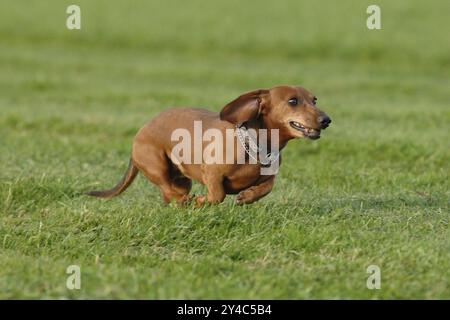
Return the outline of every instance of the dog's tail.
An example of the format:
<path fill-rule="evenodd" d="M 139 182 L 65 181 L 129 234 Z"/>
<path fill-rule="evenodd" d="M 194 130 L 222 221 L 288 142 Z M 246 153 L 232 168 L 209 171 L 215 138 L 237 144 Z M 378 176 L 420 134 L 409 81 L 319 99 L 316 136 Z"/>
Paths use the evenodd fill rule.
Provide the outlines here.
<path fill-rule="evenodd" d="M 138 168 L 134 165 L 132 160 L 130 159 L 128 168 L 121 181 L 113 188 L 109 190 L 99 191 L 91 191 L 85 194 L 92 196 L 104 198 L 110 198 L 116 196 L 120 194 L 132 183 L 136 176 L 138 172 Z"/>

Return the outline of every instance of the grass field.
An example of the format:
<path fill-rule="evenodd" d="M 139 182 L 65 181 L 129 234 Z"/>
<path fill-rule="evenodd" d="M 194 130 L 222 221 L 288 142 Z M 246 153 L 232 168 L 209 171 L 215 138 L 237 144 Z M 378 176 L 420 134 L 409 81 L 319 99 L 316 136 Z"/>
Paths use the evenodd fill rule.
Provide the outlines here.
<path fill-rule="evenodd" d="M 294 299 L 313 298 L 450 298 L 449 184 L 450 158 L 450 48 L 448 20 L 450 1 L 375 1 L 382 9 L 382 30 L 369 31 L 366 27 L 366 7 L 374 1 L 80 1 L 5 1 L 0 2 L 0 298 L 256 298 Z M 231 196 L 221 205 L 196 209 L 162 205 L 158 190 L 141 176 L 122 196 L 106 201 L 82 196 L 87 189 L 112 187 L 125 171 L 134 134 L 149 119 L 169 106 L 203 106 L 216 111 L 244 91 L 281 84 L 299 84 L 313 91 L 319 98 L 319 104 L 334 121 L 318 141 L 301 140 L 290 143 L 283 153 L 283 164 L 273 192 L 255 205 L 236 207 Z M 74 2 L 81 6 L 82 30 L 66 30 L 66 7 Z M 81 266 L 81 290 L 66 289 L 66 268 L 70 265 Z M 367 266 L 374 265 L 381 267 L 381 290 L 366 289 Z M 194 186 L 194 193 L 203 193 L 201 185 Z"/>

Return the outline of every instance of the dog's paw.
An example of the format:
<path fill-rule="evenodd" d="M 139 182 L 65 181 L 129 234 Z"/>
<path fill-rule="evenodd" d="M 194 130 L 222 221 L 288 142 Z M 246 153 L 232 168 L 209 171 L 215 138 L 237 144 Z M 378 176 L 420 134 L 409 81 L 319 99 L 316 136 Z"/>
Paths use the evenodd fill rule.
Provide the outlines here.
<path fill-rule="evenodd" d="M 199 208 L 205 205 L 207 202 L 206 196 L 202 195 L 203 196 L 196 196 L 194 199 L 194 208 Z"/>
<path fill-rule="evenodd" d="M 176 204 L 180 207 L 184 207 L 191 203 L 195 196 L 191 195 L 183 195 L 182 197 L 177 200 Z"/>
<path fill-rule="evenodd" d="M 254 202 L 254 191 L 250 188 L 239 192 L 239 193 L 236 197 L 236 204 L 240 205 L 244 204 L 248 204 Z"/>

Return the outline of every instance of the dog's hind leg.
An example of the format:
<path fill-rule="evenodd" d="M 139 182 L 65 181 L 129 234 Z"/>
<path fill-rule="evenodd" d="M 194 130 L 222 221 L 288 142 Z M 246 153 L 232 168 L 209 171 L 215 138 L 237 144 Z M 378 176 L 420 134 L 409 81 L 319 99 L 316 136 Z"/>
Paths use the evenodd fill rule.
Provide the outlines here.
<path fill-rule="evenodd" d="M 146 178 L 159 187 L 164 202 L 168 203 L 174 200 L 181 202 L 188 200 L 188 195 L 191 188 L 191 182 L 189 179 L 182 177 L 173 178 L 171 173 L 172 169 L 172 165 L 162 149 L 147 143 L 146 145 L 141 145 L 133 150 L 133 161 Z"/>
<path fill-rule="evenodd" d="M 171 186 L 174 193 L 174 198 L 176 199 L 177 203 L 182 204 L 187 202 L 191 200 L 191 198 L 189 195 L 192 186 L 192 182 L 189 178 L 182 176 L 178 176 L 173 178 L 172 177 L 172 182 Z"/>

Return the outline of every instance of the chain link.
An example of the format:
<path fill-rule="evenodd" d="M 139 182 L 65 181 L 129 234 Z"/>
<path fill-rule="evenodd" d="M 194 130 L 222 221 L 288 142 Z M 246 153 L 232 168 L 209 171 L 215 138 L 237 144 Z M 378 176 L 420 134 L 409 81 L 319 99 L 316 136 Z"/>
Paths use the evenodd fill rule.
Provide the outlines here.
<path fill-rule="evenodd" d="M 268 158 L 268 162 L 263 162 L 256 157 L 253 156 L 252 151 L 256 154 L 260 153 L 263 151 L 261 147 L 259 147 L 255 141 L 254 142 L 246 129 L 244 131 L 239 124 L 235 126 L 236 130 L 236 134 L 242 146 L 248 155 L 254 160 L 264 166 L 266 166 L 273 162 L 277 161 L 279 157 L 280 153 L 278 152 L 272 153 L 268 153 L 266 157 Z M 244 138 L 248 138 L 248 146 Z M 250 150 L 251 147 L 254 150 Z M 244 134 L 240 131 L 242 130 Z"/>

